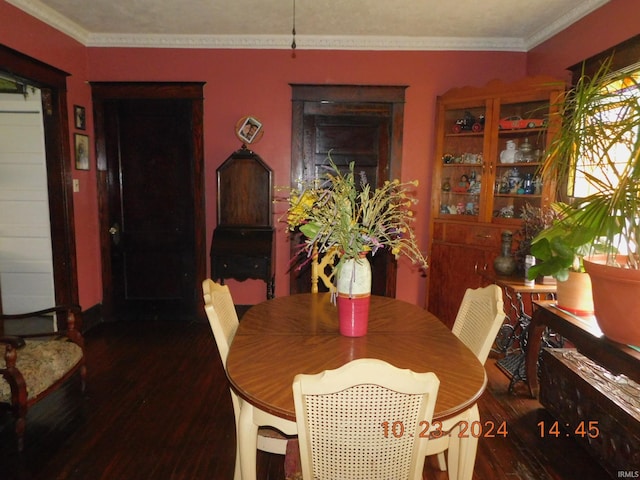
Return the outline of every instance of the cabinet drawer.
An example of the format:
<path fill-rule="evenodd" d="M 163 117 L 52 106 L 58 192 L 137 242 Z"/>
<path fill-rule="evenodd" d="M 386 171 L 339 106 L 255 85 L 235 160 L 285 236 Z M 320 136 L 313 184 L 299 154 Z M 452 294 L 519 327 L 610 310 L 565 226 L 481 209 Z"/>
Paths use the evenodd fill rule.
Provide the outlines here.
<path fill-rule="evenodd" d="M 439 223 L 438 223 L 434 223 L 433 236 L 434 241 L 464 245 L 499 248 L 501 239 L 501 233 L 504 228 L 482 224 Z"/>
<path fill-rule="evenodd" d="M 485 246 L 499 248 L 501 239 L 501 229 L 485 227 L 473 227 L 469 229 L 468 243 L 472 245 Z"/>
<path fill-rule="evenodd" d="M 260 278 L 265 279 L 269 278 L 271 268 L 270 257 L 258 257 L 229 255 L 224 257 L 212 257 L 212 276 L 214 279 L 225 278 L 235 278 L 239 280 L 250 278 Z"/>

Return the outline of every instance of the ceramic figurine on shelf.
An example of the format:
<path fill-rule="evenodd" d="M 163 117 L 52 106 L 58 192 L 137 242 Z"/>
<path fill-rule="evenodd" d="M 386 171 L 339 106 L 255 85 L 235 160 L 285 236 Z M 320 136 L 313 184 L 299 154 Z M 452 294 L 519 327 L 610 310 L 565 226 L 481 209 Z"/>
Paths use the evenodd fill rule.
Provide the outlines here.
<path fill-rule="evenodd" d="M 506 148 L 500 154 L 500 162 L 508 164 L 510 163 L 514 163 L 517 150 L 515 142 L 512 140 L 506 140 Z"/>
<path fill-rule="evenodd" d="M 510 193 L 511 188 L 509 182 L 509 178 L 508 173 L 505 173 L 502 178 L 500 182 L 499 189 L 499 193 L 502 194 L 506 194 Z"/>
<path fill-rule="evenodd" d="M 517 193 L 517 192 L 521 185 L 521 180 L 520 173 L 518 169 L 513 167 L 508 174 L 509 189 L 509 193 Z"/>
<path fill-rule="evenodd" d="M 540 176 L 536 176 L 534 179 L 533 183 L 534 189 L 534 194 L 539 195 L 542 193 L 542 181 Z"/>

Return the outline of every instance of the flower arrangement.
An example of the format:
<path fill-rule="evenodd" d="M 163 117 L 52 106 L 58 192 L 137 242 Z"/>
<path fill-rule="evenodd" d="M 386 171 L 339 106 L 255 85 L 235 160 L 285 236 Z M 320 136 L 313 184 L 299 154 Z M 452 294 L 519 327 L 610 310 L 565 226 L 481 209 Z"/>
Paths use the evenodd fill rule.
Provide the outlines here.
<path fill-rule="evenodd" d="M 410 193 L 418 184 L 417 180 L 403 183 L 398 180 L 387 181 L 380 187 L 373 190 L 362 171 L 358 186 L 354 169 L 354 162 L 350 163 L 347 173 L 342 173 L 330 157 L 326 178 L 290 190 L 286 220 L 289 231 L 298 230 L 306 237 L 301 249 L 310 257 L 312 250 L 317 246 L 318 252 L 323 253 L 337 247 L 345 259 L 358 257 L 369 252 L 373 255 L 381 248 L 386 248 L 397 258 L 404 255 L 425 270 L 428 266 L 427 262 L 418 247 L 412 225 L 415 220 L 410 207 L 418 202 Z"/>

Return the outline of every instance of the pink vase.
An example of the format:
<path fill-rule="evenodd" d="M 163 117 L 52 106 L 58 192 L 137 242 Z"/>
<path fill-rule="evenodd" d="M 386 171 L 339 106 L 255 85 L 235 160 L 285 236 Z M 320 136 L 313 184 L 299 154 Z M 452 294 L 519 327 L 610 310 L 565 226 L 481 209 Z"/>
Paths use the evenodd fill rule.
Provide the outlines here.
<path fill-rule="evenodd" d="M 337 273 L 337 303 L 340 333 L 345 336 L 358 337 L 366 335 L 368 324 L 371 283 L 371 268 L 366 256 L 355 259 L 345 259 L 340 262 Z"/>

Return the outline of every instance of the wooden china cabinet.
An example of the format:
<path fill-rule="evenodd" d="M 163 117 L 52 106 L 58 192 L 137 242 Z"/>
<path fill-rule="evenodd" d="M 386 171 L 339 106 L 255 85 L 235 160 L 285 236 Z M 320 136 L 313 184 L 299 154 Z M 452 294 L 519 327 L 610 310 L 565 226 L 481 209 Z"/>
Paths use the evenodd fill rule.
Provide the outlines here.
<path fill-rule="evenodd" d="M 538 175 L 540 160 L 555 130 L 548 114 L 555 110 L 565 88 L 564 82 L 548 77 L 535 77 L 508 84 L 495 80 L 482 87 L 468 87 L 452 89 L 437 99 L 437 132 L 432 193 L 432 217 L 430 241 L 430 270 L 428 276 L 427 308 L 451 328 L 465 290 L 482 286 L 487 281 L 475 273 L 478 268 L 493 269 L 493 260 L 500 253 L 501 233 L 508 230 L 515 233 L 521 225 L 520 215 L 524 205 L 545 206 L 553 201 L 554 189 L 553 182 Z M 506 152 L 508 143 L 515 151 Z"/>

